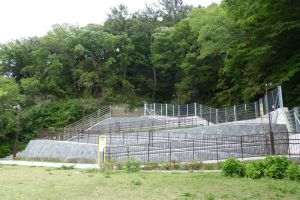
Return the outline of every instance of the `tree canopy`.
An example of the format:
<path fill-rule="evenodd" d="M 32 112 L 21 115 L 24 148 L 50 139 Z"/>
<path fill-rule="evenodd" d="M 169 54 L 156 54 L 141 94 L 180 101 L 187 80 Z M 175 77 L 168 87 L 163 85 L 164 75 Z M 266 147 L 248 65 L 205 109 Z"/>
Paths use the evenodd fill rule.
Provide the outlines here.
<path fill-rule="evenodd" d="M 290 0 L 223 0 L 220 5 L 213 4 L 205 8 L 187 5 L 181 0 L 159 0 L 156 4 L 146 5 L 143 10 L 131 14 L 123 4 L 111 9 L 106 21 L 102 24 L 91 24 L 81 27 L 68 24 L 56 25 L 43 37 L 35 37 L 16 40 L 0 45 L 0 141 L 12 137 L 15 129 L 15 112 L 7 111 L 20 104 L 24 108 L 23 115 L 26 120 L 22 122 L 24 138 L 30 138 L 41 127 L 62 127 L 82 117 L 82 108 L 87 113 L 93 111 L 98 105 L 124 103 L 136 106 L 141 105 L 143 101 L 152 102 L 170 103 L 180 97 L 180 103 L 196 102 L 221 107 L 252 101 L 265 93 L 265 84 L 272 82 L 272 88 L 282 84 L 285 106 L 293 107 L 300 105 L 300 39 L 300 1 Z M 82 105 L 82 99 L 92 99 L 99 102 Z M 53 110 L 54 114 L 46 111 Z"/>

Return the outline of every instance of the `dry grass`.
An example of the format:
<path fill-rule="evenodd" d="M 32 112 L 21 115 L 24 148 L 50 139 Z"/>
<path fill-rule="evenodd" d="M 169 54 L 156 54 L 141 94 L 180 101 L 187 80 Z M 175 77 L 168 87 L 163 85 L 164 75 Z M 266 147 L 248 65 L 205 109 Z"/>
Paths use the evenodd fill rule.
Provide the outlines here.
<path fill-rule="evenodd" d="M 80 170 L 76 169 L 70 170 L 58 170 L 53 168 L 33 167 L 2 165 L 0 171 L 0 199 L 28 199 L 32 200 L 36 199 L 40 200 L 45 199 L 58 199 L 86 200 L 93 199 L 128 199 L 132 200 L 139 199 L 220 199 L 300 199 L 300 183 L 286 180 L 272 180 L 265 178 L 258 180 L 251 180 L 244 178 L 228 178 L 218 173 L 141 173 L 113 172 L 109 170 Z"/>

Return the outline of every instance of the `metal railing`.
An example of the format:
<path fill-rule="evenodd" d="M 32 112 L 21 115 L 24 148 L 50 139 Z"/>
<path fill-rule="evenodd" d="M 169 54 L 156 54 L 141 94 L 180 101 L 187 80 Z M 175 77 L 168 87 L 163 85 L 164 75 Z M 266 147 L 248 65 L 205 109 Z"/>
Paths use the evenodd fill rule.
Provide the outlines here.
<path fill-rule="evenodd" d="M 276 89 L 270 92 L 258 101 L 251 103 L 245 104 L 224 108 L 218 109 L 200 104 L 196 103 L 183 105 L 163 104 L 159 103 L 149 104 L 144 104 L 144 116 L 156 116 L 175 117 L 179 117 L 198 116 L 214 124 L 232 122 L 241 121 L 245 121 L 255 119 L 262 117 L 266 114 L 279 108 L 283 107 L 282 93 L 280 85 Z"/>
<path fill-rule="evenodd" d="M 85 131 L 81 131 L 81 129 L 77 130 L 73 130 L 69 132 L 69 141 L 79 142 L 84 143 L 93 143 L 97 142 L 98 136 L 106 134 L 111 136 L 113 134 L 120 134 L 131 133 L 146 132 L 151 131 L 151 132 L 159 130 L 168 129 L 187 128 L 199 126 L 203 126 L 203 120 L 198 117 L 192 117 L 188 118 L 182 118 L 168 119 L 152 120 L 154 119 L 136 121 L 126 122 L 121 122 L 123 123 L 118 122 L 106 124 L 100 124 L 93 127 Z"/>
<path fill-rule="evenodd" d="M 229 157 L 240 158 L 256 157 L 270 155 L 300 155 L 300 137 L 292 137 L 286 132 L 284 133 L 262 134 L 253 135 L 233 136 L 224 135 L 215 137 L 205 137 L 201 139 L 192 139 L 174 140 L 151 143 L 151 140 L 146 144 L 127 145 L 115 146 L 106 146 L 106 155 L 107 161 L 113 158 L 115 162 L 126 162 L 131 157 L 143 163 L 150 162 L 171 162 L 174 160 L 181 162 L 190 161 L 195 159 L 198 160 L 221 160 L 229 158 Z"/>
<path fill-rule="evenodd" d="M 300 108 L 296 107 L 291 110 L 290 110 L 286 113 L 288 120 L 289 125 L 292 132 L 293 133 L 300 132 L 300 120 L 299 109 Z"/>
<path fill-rule="evenodd" d="M 76 122 L 69 125 L 64 128 L 64 140 L 68 140 L 72 138 L 74 134 L 75 135 L 76 135 L 84 133 L 85 131 L 86 130 L 99 122 L 103 120 L 111 117 L 111 108 L 110 106 L 106 106 L 87 116 L 83 118 Z"/>

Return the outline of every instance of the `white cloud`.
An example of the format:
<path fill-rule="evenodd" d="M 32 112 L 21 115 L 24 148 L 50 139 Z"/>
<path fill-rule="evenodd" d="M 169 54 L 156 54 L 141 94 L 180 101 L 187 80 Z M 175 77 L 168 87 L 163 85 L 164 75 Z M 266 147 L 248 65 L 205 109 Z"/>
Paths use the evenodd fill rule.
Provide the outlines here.
<path fill-rule="evenodd" d="M 59 24 L 68 23 L 83 26 L 90 23 L 96 23 L 100 24 L 104 22 L 108 13 L 110 12 L 110 8 L 122 3 L 126 5 L 131 12 L 144 9 L 145 2 L 149 4 L 155 0 L 75 0 L 0 0 L 0 29 L 1 27 L 0 36 L 0 44 L 14 39 L 18 39 L 22 37 L 42 36 L 48 32 L 53 24 Z M 222 0 L 183 0 L 187 4 L 191 4 L 195 6 L 199 4 L 202 6 L 207 6 L 214 2 L 218 3 Z"/>

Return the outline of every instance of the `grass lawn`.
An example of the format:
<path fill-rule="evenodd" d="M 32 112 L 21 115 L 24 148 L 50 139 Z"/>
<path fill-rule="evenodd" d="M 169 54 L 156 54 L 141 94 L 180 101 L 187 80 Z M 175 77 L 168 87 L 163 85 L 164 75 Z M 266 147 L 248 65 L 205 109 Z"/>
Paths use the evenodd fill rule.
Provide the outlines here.
<path fill-rule="evenodd" d="M 300 183 L 286 180 L 273 180 L 266 178 L 255 180 L 250 180 L 246 178 L 233 178 L 225 177 L 219 173 L 144 173 L 138 172 L 134 173 L 124 172 L 112 172 L 110 171 L 102 172 L 98 170 L 80 170 L 78 169 L 66 170 L 42 167 L 30 167 L 22 166 L 0 165 L 0 199 L 6 200 L 15 199 L 27 199 L 34 200 L 53 199 L 57 200 L 64 199 L 68 200 L 121 199 L 139 200 L 146 199 L 212 199 L 300 199 Z"/>

